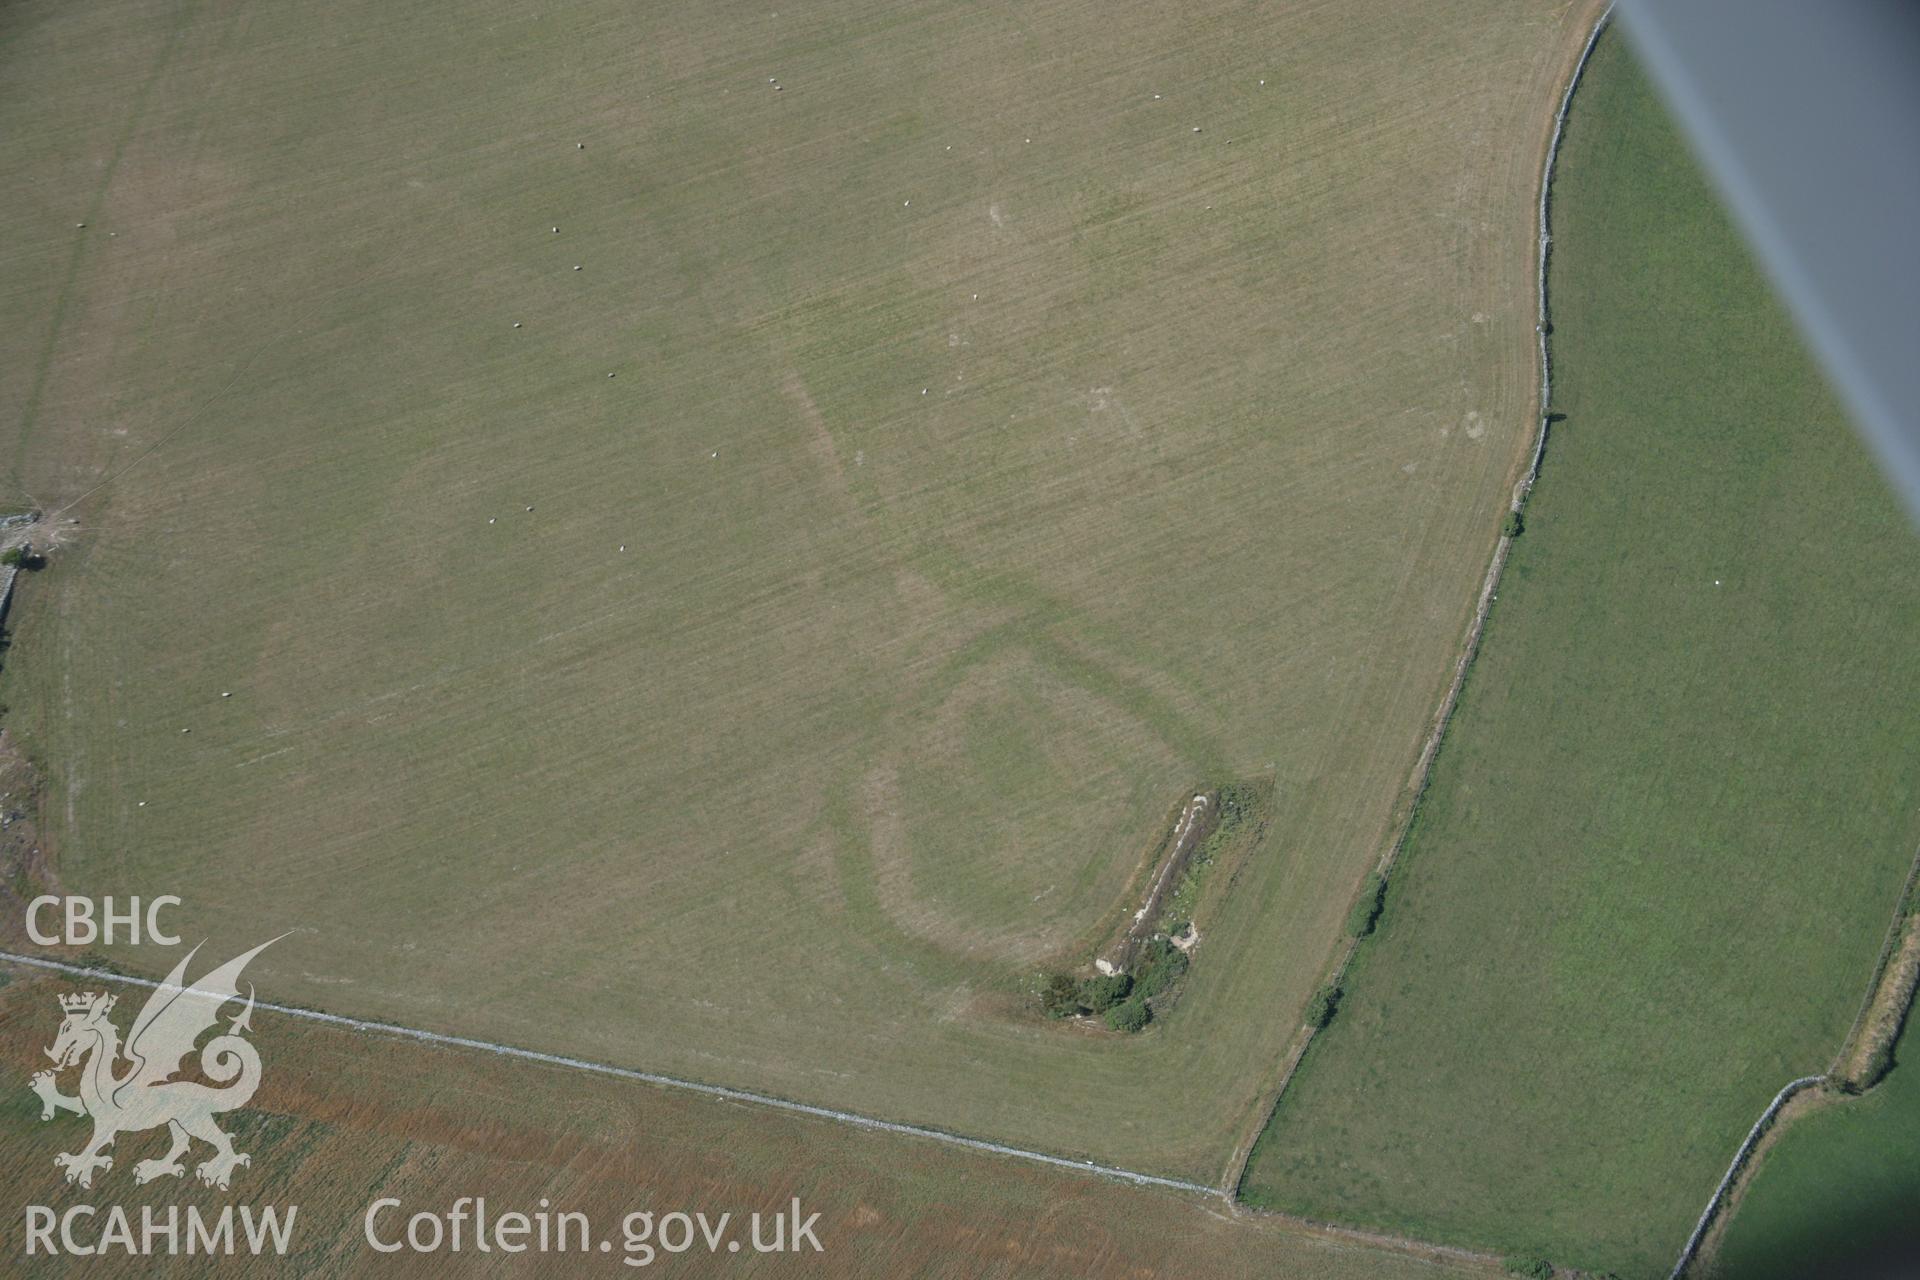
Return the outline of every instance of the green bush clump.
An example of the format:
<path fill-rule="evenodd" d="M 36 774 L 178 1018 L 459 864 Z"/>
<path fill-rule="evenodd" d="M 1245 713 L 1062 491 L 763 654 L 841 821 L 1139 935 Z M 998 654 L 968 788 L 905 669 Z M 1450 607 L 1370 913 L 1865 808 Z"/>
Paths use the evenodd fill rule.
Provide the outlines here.
<path fill-rule="evenodd" d="M 1259 798 L 1259 792 L 1255 787 L 1245 783 L 1236 782 L 1222 785 L 1218 793 L 1219 812 L 1224 825 L 1236 825 L 1251 813 L 1256 806 Z"/>
<path fill-rule="evenodd" d="M 1503 523 L 1502 530 L 1503 535 L 1509 538 L 1518 537 L 1524 530 L 1524 521 L 1520 512 L 1516 511 L 1509 511 Z"/>
<path fill-rule="evenodd" d="M 1384 877 L 1376 873 L 1370 876 L 1361 897 L 1356 903 L 1348 918 L 1348 933 L 1355 938 L 1365 937 L 1372 933 L 1383 909 L 1386 884 Z"/>
<path fill-rule="evenodd" d="M 1127 998 L 1134 985 L 1132 977 L 1123 972 L 1110 975 L 1099 975 L 1086 979 L 1080 986 L 1079 1001 L 1089 1012 L 1104 1013 Z"/>
<path fill-rule="evenodd" d="M 1048 1017 L 1057 1019 L 1077 1016 L 1083 1011 L 1079 999 L 1079 985 L 1071 975 L 1064 973 L 1054 973 L 1047 977 L 1041 989 L 1040 998 L 1043 1011 Z"/>
<path fill-rule="evenodd" d="M 1148 1001 L 1169 991 L 1186 971 L 1189 958 L 1165 936 L 1157 936 L 1144 945 L 1135 960 L 1137 976 L 1127 973 L 1103 974 L 1077 979 L 1069 973 L 1057 972 L 1043 976 L 1037 996 L 1041 1010 L 1048 1018 L 1061 1019 L 1091 1014 L 1102 1015 L 1110 1028 L 1127 1032 L 1138 1031 L 1153 1020 Z"/>
<path fill-rule="evenodd" d="M 1157 996 L 1168 990 L 1187 970 L 1190 958 L 1163 935 L 1157 935 L 1142 947 L 1135 960 L 1136 977 L 1134 981 L 1133 993 L 1135 997 L 1144 1000 Z"/>
<path fill-rule="evenodd" d="M 1551 1280 L 1556 1273 L 1554 1267 L 1546 1260 L 1541 1258 L 1515 1255 L 1502 1260 L 1504 1269 L 1509 1275 L 1524 1277 L 1528 1280 Z"/>
<path fill-rule="evenodd" d="M 1322 1029 L 1331 1022 L 1336 1012 L 1343 992 L 1338 985 L 1330 984 L 1320 988 L 1314 995 L 1307 1008 L 1306 1017 L 1307 1022 L 1316 1029 Z"/>
<path fill-rule="evenodd" d="M 1056 972 L 1046 976 L 1040 988 L 1039 1002 L 1043 1012 L 1050 1018 L 1067 1018 L 1093 1013 L 1103 1013 L 1127 998 L 1133 987 L 1133 980 L 1128 974 L 1098 975 L 1079 980 L 1067 973 Z"/>

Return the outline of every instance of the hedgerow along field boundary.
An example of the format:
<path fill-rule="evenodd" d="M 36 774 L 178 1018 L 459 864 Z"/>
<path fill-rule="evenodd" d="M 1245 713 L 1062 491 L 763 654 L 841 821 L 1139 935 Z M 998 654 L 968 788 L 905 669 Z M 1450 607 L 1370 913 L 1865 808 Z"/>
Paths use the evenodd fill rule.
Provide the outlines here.
<path fill-rule="evenodd" d="M 1920 615 L 1911 533 L 1652 95 L 1613 36 L 1602 35 L 1569 116 L 1553 189 L 1553 436 L 1481 646 L 1373 939 L 1357 951 L 1339 1014 L 1306 1056 L 1247 1172 L 1248 1197 L 1306 1214 L 1626 1274 L 1665 1275 L 1736 1146 L 1784 1080 L 1820 1067 L 1844 1038 L 1914 846 L 1911 711 L 1920 677 L 1900 640 Z"/>
<path fill-rule="evenodd" d="M 13 207 L 0 389 L 48 350 L 32 434 L 10 442 L 22 483 L 52 510 L 96 484 L 65 557 L 40 580 L 5 681 L 16 733 L 50 766 L 48 822 L 66 887 L 102 896 L 165 882 L 217 949 L 265 917 L 301 929 L 260 977 L 290 1003 L 651 1070 L 1213 1183 L 1376 852 L 1447 671 L 1524 447 L 1533 391 L 1529 222 L 1537 138 L 1583 28 L 1565 7 L 1519 25 L 1494 3 L 1411 20 L 1398 8 L 1191 7 L 1118 25 L 1097 4 L 1057 0 L 1017 14 L 929 5 L 838 5 L 802 14 L 588 5 L 550 16 L 477 0 L 459 21 L 371 4 L 328 16 L 349 39 L 315 41 L 312 12 L 292 5 L 45 8 L 19 30 L 6 164 L 47 174 Z M 1170 1023 L 1124 1041 L 1060 1033 L 1026 1016 L 1024 980 L 1106 917 L 1168 801 L 1200 780 L 1266 775 L 1277 797 L 1269 842 L 1239 879 Z M 104 78 L 152 86 L 135 100 L 74 90 Z"/>
<path fill-rule="evenodd" d="M 1397 825 L 1391 842 L 1384 848 L 1349 917 L 1348 936 L 1340 946 L 1323 990 L 1337 1007 L 1346 971 L 1358 946 L 1370 935 L 1382 908 L 1393 866 L 1404 846 L 1420 801 L 1430 780 L 1432 768 L 1478 648 L 1524 506 L 1540 468 L 1551 423 L 1551 380 L 1547 262 L 1550 252 L 1550 197 L 1553 168 L 1573 96 L 1594 46 L 1612 16 L 1610 2 L 1601 8 L 1567 75 L 1542 162 L 1539 192 L 1537 262 L 1537 314 L 1539 387 L 1537 428 L 1530 462 L 1515 487 L 1509 507 L 1509 521 L 1503 527 L 1478 594 L 1469 628 L 1410 780 L 1404 820 Z M 1223 1188 L 1238 1198 L 1255 1147 L 1319 1026 L 1310 1017 L 1295 1034 L 1271 1091 L 1254 1113 L 1253 1121 L 1229 1159 Z"/>

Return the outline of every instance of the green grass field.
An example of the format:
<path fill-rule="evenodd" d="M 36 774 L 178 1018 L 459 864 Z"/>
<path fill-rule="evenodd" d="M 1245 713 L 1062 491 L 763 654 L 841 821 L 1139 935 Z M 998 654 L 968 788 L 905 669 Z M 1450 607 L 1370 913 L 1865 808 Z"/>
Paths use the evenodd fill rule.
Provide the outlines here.
<path fill-rule="evenodd" d="M 1745 1131 L 1781 1084 L 1827 1068 L 1857 1012 L 1920 831 L 1920 546 L 1617 35 L 1604 35 L 1576 98 L 1554 185 L 1552 280 L 1556 426 L 1478 658 L 1390 890 L 1380 932 L 1357 956 L 1339 1017 L 1309 1051 L 1257 1152 L 1246 1184 L 1253 1199 L 1289 1209 L 1638 1276 L 1664 1275 Z"/>
<path fill-rule="evenodd" d="M 1920 1240 L 1913 1227 L 1913 1206 L 1920 1201 L 1920 1067 L 1912 1061 L 1920 1052 L 1910 1026 L 1897 1052 L 1907 1063 L 1864 1097 L 1825 1105 L 1786 1126 L 1755 1171 L 1703 1275 L 1723 1280 L 1806 1280 L 1810 1277 L 1894 1275 L 1911 1268 Z"/>
<path fill-rule="evenodd" d="M 31 176 L 2 211 L 9 267 L 0 280 L 0 468 L 11 494 L 80 520 L 22 595 L 3 688 L 14 730 L 49 770 L 48 827 L 68 891 L 182 895 L 181 927 L 220 951 L 294 929 L 254 970 L 271 997 L 647 1067 L 1201 1178 L 1217 1177 L 1281 1054 L 1391 818 L 1460 639 L 1533 418 L 1531 203 L 1551 112 L 1587 17 L 1573 7 L 1193 4 L 1127 16 L 1088 0 L 987 7 L 915 0 L 818 6 L 204 3 L 13 4 L 0 27 L 0 171 Z M 1125 911 L 1164 823 L 1196 785 L 1272 778 L 1272 831 L 1213 917 L 1176 1019 L 1129 1040 L 1078 1034 L 1020 1013 L 1021 986 L 1045 959 L 1080 960 Z"/>

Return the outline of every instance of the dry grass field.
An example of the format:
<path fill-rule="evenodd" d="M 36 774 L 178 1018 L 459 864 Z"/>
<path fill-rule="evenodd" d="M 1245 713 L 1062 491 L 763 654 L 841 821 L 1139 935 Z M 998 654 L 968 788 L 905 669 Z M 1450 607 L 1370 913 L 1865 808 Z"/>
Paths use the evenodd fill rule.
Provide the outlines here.
<path fill-rule="evenodd" d="M 64 1187 L 50 1159 L 85 1129 L 72 1115 L 43 1123 L 33 1095 L 11 1086 L 34 1071 L 60 1017 L 55 996 L 77 985 L 15 970 L 0 997 L 0 1201 L 8 1206 L 0 1237 L 13 1274 L 63 1275 L 59 1261 L 20 1259 L 18 1205 L 123 1204 L 137 1219 L 141 1206 L 296 1205 L 292 1261 L 306 1277 L 390 1274 L 841 1276 L 1130 1278 L 1174 1274 L 1290 1280 L 1434 1280 L 1489 1271 L 1457 1260 L 1407 1256 L 1224 1210 L 1224 1205 L 741 1105 L 263 1015 L 255 1022 L 266 1075 L 253 1106 L 231 1118 L 237 1146 L 255 1157 L 231 1195 L 165 1181 L 136 1189 L 127 1170 L 165 1140 L 153 1133 L 123 1137 L 116 1167 L 91 1194 Z M 612 1256 L 378 1255 L 363 1242 L 365 1207 L 383 1196 L 401 1199 L 406 1212 L 446 1209 L 462 1196 L 485 1194 L 493 1214 L 538 1208 L 580 1212 L 617 1246 Z M 756 1256 L 658 1253 L 644 1270 L 628 1270 L 622 1221 L 630 1212 L 776 1215 L 796 1197 L 817 1220 L 820 1253 Z M 165 1261 L 115 1256 L 67 1261 L 74 1274 L 169 1275 Z M 178 1274 L 286 1275 L 287 1262 L 240 1258 L 209 1268 L 203 1259 L 177 1261 Z M 142 993 L 124 988 L 121 999 L 137 1007 Z"/>
<path fill-rule="evenodd" d="M 272 998 L 666 1071 L 1201 1179 L 1216 1179 L 1272 1074 L 1392 817 L 1456 650 L 1534 419 L 1532 204 L 1551 115 L 1592 5 L 1199 2 L 1116 14 L 1104 3 L 568 4 L 27 3 L 0 19 L 0 170 L 16 180 L 0 214 L 0 497 L 59 513 L 53 564 L 24 585 L 1 691 L 11 729 L 48 771 L 46 833 L 69 891 L 181 895 L 184 932 L 230 952 L 292 928 L 256 969 Z M 1272 779 L 1270 836 L 1216 903 L 1177 1015 L 1131 1039 L 1078 1033 L 1025 1015 L 1023 989 L 1042 961 L 1081 961 L 1126 909 L 1171 813 L 1196 785 Z"/>

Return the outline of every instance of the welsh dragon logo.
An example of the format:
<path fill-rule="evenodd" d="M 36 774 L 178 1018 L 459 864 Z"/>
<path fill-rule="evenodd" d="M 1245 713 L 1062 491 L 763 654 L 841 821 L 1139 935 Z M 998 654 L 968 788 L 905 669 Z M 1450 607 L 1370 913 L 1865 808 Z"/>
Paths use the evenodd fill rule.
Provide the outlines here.
<path fill-rule="evenodd" d="M 246 1040 L 255 999 L 249 983 L 245 1008 L 199 1050 L 200 1071 L 212 1084 L 174 1078 L 202 1035 L 216 1026 L 221 1006 L 239 996 L 238 979 L 245 966 L 276 938 L 211 971 L 190 986 L 184 986 L 184 974 L 198 947 L 189 952 L 150 996 L 133 1023 L 124 1045 L 109 1015 L 117 1002 L 113 995 L 93 991 L 60 997 L 64 1020 L 47 1056 L 57 1065 L 32 1076 L 31 1087 L 41 1100 L 43 1122 L 62 1110 L 93 1118 L 93 1139 L 79 1151 L 54 1157 L 69 1183 L 90 1188 L 95 1171 L 111 1170 L 113 1159 L 105 1153 L 119 1134 L 167 1126 L 173 1143 L 164 1158 L 140 1160 L 133 1168 L 136 1184 L 185 1173 L 181 1159 L 196 1138 L 214 1147 L 214 1154 L 195 1168 L 201 1183 L 227 1190 L 235 1169 L 251 1161 L 214 1122 L 214 1115 L 239 1109 L 253 1097 L 262 1076 L 258 1051 Z M 56 1082 L 59 1071 L 80 1067 L 77 1097 L 61 1093 Z"/>

